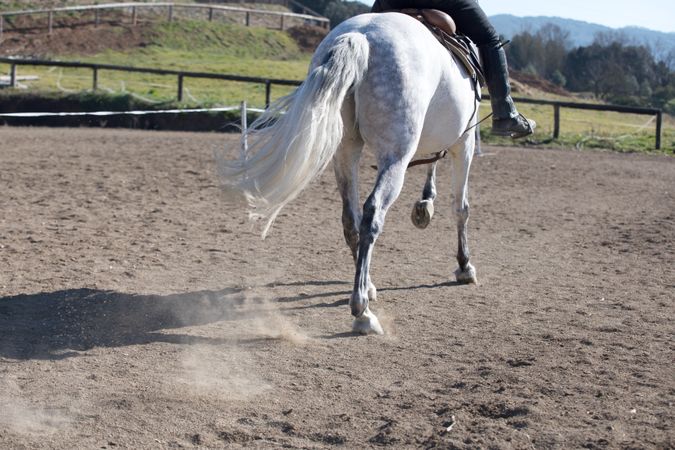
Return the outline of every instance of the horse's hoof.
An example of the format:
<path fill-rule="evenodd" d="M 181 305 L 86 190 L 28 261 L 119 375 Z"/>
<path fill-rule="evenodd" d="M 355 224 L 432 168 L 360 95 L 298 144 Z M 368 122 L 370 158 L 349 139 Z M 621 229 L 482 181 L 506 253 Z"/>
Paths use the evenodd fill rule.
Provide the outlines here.
<path fill-rule="evenodd" d="M 411 220 L 416 227 L 422 229 L 426 228 L 429 224 L 434 214 L 434 208 L 432 200 L 421 200 L 415 203 L 411 216 Z"/>
<path fill-rule="evenodd" d="M 455 271 L 456 281 L 461 284 L 478 284 L 477 282 L 476 271 L 474 267 L 469 263 L 463 271 L 460 267 Z"/>
<path fill-rule="evenodd" d="M 384 333 L 383 329 L 379 321 L 375 315 L 367 308 L 362 315 L 354 319 L 352 327 L 353 332 L 358 333 L 364 335 L 375 334 L 379 335 L 383 335 Z"/>

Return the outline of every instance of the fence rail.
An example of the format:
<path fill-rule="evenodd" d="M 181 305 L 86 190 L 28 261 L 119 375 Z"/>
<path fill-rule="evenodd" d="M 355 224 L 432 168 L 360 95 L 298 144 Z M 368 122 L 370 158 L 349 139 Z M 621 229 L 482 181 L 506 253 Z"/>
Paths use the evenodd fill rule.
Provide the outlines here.
<path fill-rule="evenodd" d="M 77 68 L 83 68 L 92 70 L 92 90 L 98 89 L 98 71 L 105 70 L 156 74 L 159 75 L 171 75 L 177 77 L 177 101 L 183 101 L 183 83 L 185 78 L 201 78 L 261 84 L 266 85 L 265 102 L 266 106 L 270 104 L 272 85 L 297 86 L 302 82 L 298 80 L 292 80 L 256 77 L 211 73 L 134 67 L 92 63 L 41 60 L 0 57 L 0 63 L 10 64 L 10 87 L 17 87 L 17 66 L 39 66 Z M 569 102 L 523 98 L 514 98 L 515 102 L 552 106 L 554 110 L 554 121 L 553 138 L 557 139 L 560 135 L 560 110 L 564 108 L 625 113 L 656 116 L 655 145 L 656 150 L 661 149 L 661 142 L 663 113 L 660 109 Z M 490 99 L 487 94 L 483 99 Z"/>
<path fill-rule="evenodd" d="M 54 15 L 58 13 L 81 12 L 93 11 L 95 15 L 95 25 L 100 24 L 100 12 L 104 10 L 112 10 L 119 9 L 131 11 L 131 23 L 136 26 L 138 19 L 138 10 L 145 8 L 167 8 L 166 16 L 168 21 L 172 21 L 174 17 L 174 10 L 181 8 L 185 9 L 202 10 L 207 12 L 209 21 L 213 20 L 215 11 L 244 14 L 246 27 L 250 25 L 252 15 L 275 16 L 279 19 L 279 29 L 284 30 L 288 19 L 298 19 L 315 24 L 328 29 L 331 23 L 327 18 L 315 15 L 276 11 L 268 11 L 210 4 L 192 4 L 168 2 L 143 3 L 137 2 L 126 2 L 124 3 L 113 3 L 39 9 L 0 12 L 0 41 L 3 37 L 5 22 L 7 17 L 27 15 L 47 15 L 48 21 L 47 26 L 48 34 L 52 34 L 54 26 Z"/>
<path fill-rule="evenodd" d="M 585 103 L 566 102 L 525 98 L 514 98 L 514 102 L 531 104 L 552 106 L 554 109 L 554 116 L 553 139 L 558 139 L 560 135 L 560 110 L 563 108 L 585 110 L 634 114 L 656 116 L 655 137 L 655 149 L 660 151 L 661 147 L 662 126 L 663 120 L 663 113 L 660 109 L 614 105 L 609 105 Z M 489 100 L 490 96 L 486 94 L 483 98 Z"/>
<path fill-rule="evenodd" d="M 303 82 L 296 80 L 292 80 L 256 77 L 213 73 L 135 67 L 106 64 L 75 62 L 26 59 L 0 57 L 0 63 L 10 64 L 10 87 L 17 87 L 17 66 L 41 66 L 92 69 L 92 90 L 98 90 L 98 72 L 104 70 L 143 73 L 162 75 L 172 75 L 177 77 L 177 100 L 182 102 L 184 91 L 183 85 L 185 78 L 192 78 L 213 79 L 260 84 L 264 84 L 266 88 L 265 101 L 266 106 L 270 104 L 272 85 L 297 86 Z"/>

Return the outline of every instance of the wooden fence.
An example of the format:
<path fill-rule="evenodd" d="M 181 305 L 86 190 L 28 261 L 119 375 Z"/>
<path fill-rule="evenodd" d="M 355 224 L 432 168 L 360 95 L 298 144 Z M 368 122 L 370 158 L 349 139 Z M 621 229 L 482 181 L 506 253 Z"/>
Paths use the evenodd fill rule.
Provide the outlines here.
<path fill-rule="evenodd" d="M 554 116 L 553 139 L 558 139 L 560 135 L 560 112 L 561 108 L 611 112 L 634 114 L 656 116 L 655 137 L 655 150 L 661 149 L 661 143 L 663 116 L 663 112 L 659 109 L 600 104 L 566 102 L 525 98 L 514 98 L 515 103 L 524 103 L 540 105 L 548 105 L 554 107 Z M 489 95 L 484 95 L 483 98 L 489 101 Z"/>
<path fill-rule="evenodd" d="M 0 57 L 0 63 L 10 64 L 10 87 L 17 87 L 17 66 L 41 66 L 92 69 L 92 90 L 98 90 L 98 74 L 102 70 L 143 73 L 162 75 L 174 75 L 177 80 L 177 100 L 182 102 L 184 91 L 184 78 L 216 79 L 221 80 L 260 84 L 264 84 L 266 88 L 265 99 L 265 104 L 269 106 L 271 99 L 271 91 L 272 85 L 299 86 L 301 81 L 222 74 L 214 73 L 170 70 L 162 69 L 131 67 L 105 64 L 59 61 L 35 60 Z"/>
<path fill-rule="evenodd" d="M 298 10 L 303 14 L 306 14 L 319 17 L 323 17 L 319 13 L 311 9 L 305 5 L 298 2 L 294 0 L 208 0 L 209 3 L 244 3 L 267 4 L 271 4 L 283 6 L 289 9 Z"/>
<path fill-rule="evenodd" d="M 270 105 L 272 85 L 298 86 L 302 82 L 297 80 L 289 80 L 209 73 L 146 68 L 89 63 L 40 60 L 0 57 L 0 63 L 10 64 L 10 87 L 17 87 L 17 66 L 44 66 L 55 67 L 84 68 L 92 70 L 92 89 L 96 90 L 98 86 L 98 73 L 102 70 L 145 73 L 177 76 L 177 101 L 183 101 L 183 82 L 185 78 L 205 78 L 261 84 L 266 85 L 265 104 Z M 663 112 L 658 109 L 584 103 L 565 102 L 524 98 L 515 98 L 515 102 L 552 106 L 554 110 L 554 117 L 553 140 L 560 137 L 560 110 L 563 108 L 635 114 L 656 116 L 655 145 L 656 150 L 661 149 L 661 143 Z M 484 99 L 489 100 L 489 96 L 485 95 Z"/>
<path fill-rule="evenodd" d="M 114 3 L 28 10 L 0 12 L 0 42 L 2 39 L 7 17 L 39 15 L 47 15 L 47 34 L 52 34 L 54 26 L 54 18 L 57 13 L 94 12 L 94 23 L 98 26 L 101 21 L 101 12 L 107 10 L 120 10 L 130 12 L 130 24 L 137 25 L 139 11 L 143 9 L 164 9 L 168 21 L 174 21 L 174 12 L 179 9 L 194 10 L 200 10 L 205 12 L 205 16 L 209 21 L 213 21 L 215 12 L 241 14 L 245 25 L 250 27 L 252 15 L 277 17 L 278 28 L 282 30 L 286 28 L 289 19 L 299 19 L 306 23 L 314 24 L 329 29 L 330 21 L 326 18 L 315 15 L 275 11 L 267 11 L 211 4 L 191 4 L 168 2 L 142 3 L 135 2 Z"/>

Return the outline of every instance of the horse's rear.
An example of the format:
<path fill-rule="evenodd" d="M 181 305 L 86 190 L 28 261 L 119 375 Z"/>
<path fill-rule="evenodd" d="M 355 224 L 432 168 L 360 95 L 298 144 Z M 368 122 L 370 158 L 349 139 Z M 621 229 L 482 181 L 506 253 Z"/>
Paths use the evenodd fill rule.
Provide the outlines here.
<path fill-rule="evenodd" d="M 476 103 L 472 80 L 448 52 L 419 21 L 400 13 L 362 15 L 342 23 L 328 36 L 317 50 L 312 62 L 313 67 L 324 59 L 333 45 L 340 37 L 352 33 L 362 34 L 366 37 L 369 47 L 368 67 L 363 80 L 352 95 L 357 104 L 346 104 L 344 109 L 352 109 L 355 113 L 345 116 L 345 129 L 349 128 L 351 118 L 355 120 L 364 141 L 372 149 L 388 147 L 386 151 L 394 151 L 393 147 L 399 147 L 401 153 L 408 153 L 408 147 L 415 147 L 421 154 L 440 151 L 457 142 L 475 116 Z"/>
<path fill-rule="evenodd" d="M 353 254 L 356 266 L 355 285 L 350 301 L 356 331 L 364 333 L 383 333 L 379 323 L 368 307 L 369 301 L 376 298 L 376 290 L 369 277 L 369 267 L 374 243 L 382 230 L 386 213 L 401 191 L 407 166 L 416 153 L 436 152 L 449 148 L 453 161 L 453 179 L 454 207 L 458 218 L 459 240 L 457 279 L 463 281 L 475 281 L 475 271 L 469 263 L 465 228 L 468 217 L 467 181 L 474 143 L 474 134 L 465 131 L 476 120 L 476 99 L 470 78 L 422 24 L 407 16 L 395 13 L 361 15 L 344 22 L 330 33 L 314 55 L 307 80 L 297 91 L 254 124 L 249 139 L 253 152 L 241 161 L 223 164 L 226 182 L 244 191 L 255 214 L 268 219 L 268 227 L 278 211 L 325 168 L 329 158 L 333 159 L 338 186 L 343 200 L 342 216 L 345 238 Z M 373 189 L 361 209 L 358 191 L 358 167 L 364 144 L 371 149 L 377 159 L 378 173 Z"/>

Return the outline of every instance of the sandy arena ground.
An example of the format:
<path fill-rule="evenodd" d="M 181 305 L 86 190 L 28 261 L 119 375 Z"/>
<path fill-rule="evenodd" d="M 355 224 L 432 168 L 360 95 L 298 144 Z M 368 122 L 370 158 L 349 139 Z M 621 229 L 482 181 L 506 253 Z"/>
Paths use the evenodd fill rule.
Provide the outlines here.
<path fill-rule="evenodd" d="M 225 205 L 214 173 L 213 150 L 234 139 L 223 135 L 88 129 L 25 129 L 0 127 L 0 449 L 59 448 L 355 448 L 673 448 L 675 444 L 675 250 L 675 157 L 613 153 L 491 148 L 474 163 L 471 179 L 470 246 L 480 285 L 460 287 L 453 282 L 456 235 L 449 203 L 448 167 L 440 168 L 437 215 L 427 231 L 415 230 L 409 219 L 411 205 L 421 192 L 425 168 L 411 168 L 403 194 L 391 210 L 374 255 L 373 276 L 380 298 L 373 308 L 387 330 L 386 336 L 352 336 L 347 301 L 354 275 L 350 255 L 342 237 L 339 199 L 330 170 L 280 215 L 267 241 L 261 241 L 241 212 Z M 364 167 L 364 193 L 374 172 Z"/>

